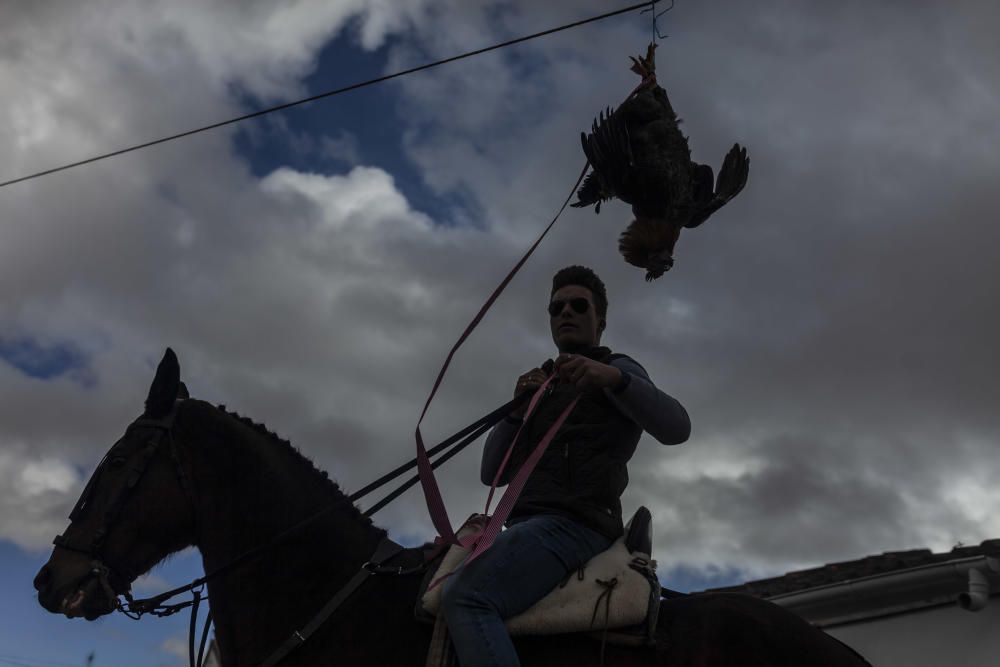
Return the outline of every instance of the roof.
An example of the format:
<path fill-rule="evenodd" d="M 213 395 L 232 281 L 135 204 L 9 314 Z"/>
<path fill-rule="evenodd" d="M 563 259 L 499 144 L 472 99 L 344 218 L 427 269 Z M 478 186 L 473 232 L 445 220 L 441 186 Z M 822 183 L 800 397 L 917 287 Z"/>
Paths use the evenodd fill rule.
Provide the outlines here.
<path fill-rule="evenodd" d="M 989 539 L 976 546 L 956 546 L 950 552 L 934 553 L 927 549 L 887 552 L 854 560 L 828 564 L 814 568 L 790 572 L 781 576 L 749 582 L 739 585 L 712 589 L 708 592 L 740 592 L 764 598 L 872 576 L 961 559 L 981 556 L 1000 557 L 1000 539 Z"/>

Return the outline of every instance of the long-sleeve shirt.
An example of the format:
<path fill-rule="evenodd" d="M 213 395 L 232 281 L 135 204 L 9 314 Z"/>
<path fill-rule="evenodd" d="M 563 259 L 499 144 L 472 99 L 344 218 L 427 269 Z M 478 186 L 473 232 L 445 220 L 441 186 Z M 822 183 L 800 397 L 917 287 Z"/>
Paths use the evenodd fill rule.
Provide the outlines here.
<path fill-rule="evenodd" d="M 631 376 L 626 387 L 617 393 L 607 388 L 602 390 L 617 409 L 664 445 L 680 444 L 688 439 L 691 428 L 689 416 L 684 408 L 677 400 L 663 392 L 654 385 L 643 368 L 632 359 L 622 356 L 611 360 L 610 365 Z M 521 423 L 504 419 L 492 429 L 485 443 L 481 465 L 481 479 L 484 484 L 491 485 L 504 456 Z M 508 482 L 514 471 L 507 469 L 499 482 L 502 486 Z"/>

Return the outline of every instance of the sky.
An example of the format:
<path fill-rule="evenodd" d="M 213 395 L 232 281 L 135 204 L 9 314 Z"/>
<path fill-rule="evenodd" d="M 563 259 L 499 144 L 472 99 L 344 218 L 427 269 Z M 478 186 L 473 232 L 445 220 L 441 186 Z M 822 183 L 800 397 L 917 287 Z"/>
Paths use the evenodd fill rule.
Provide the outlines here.
<path fill-rule="evenodd" d="M 617 253 L 617 237 L 631 219 L 626 205 L 567 211 L 459 353 L 426 419 L 424 437 L 433 443 L 509 399 L 517 376 L 555 354 L 544 309 L 554 271 L 571 263 L 591 266 L 607 284 L 610 304 L 603 343 L 640 361 L 658 386 L 686 406 L 694 426 L 689 442 L 667 449 L 645 435 L 630 466 L 625 512 L 646 504 L 654 514 L 654 554 L 664 586 L 698 590 L 893 550 L 928 548 L 939 551 L 1000 536 L 1000 428 L 995 341 L 1000 339 L 997 176 L 1000 172 L 1000 10 L 988 2 L 681 1 L 659 21 L 658 76 L 683 122 L 695 160 L 718 167 L 733 142 L 747 146 L 752 163 L 746 190 L 701 227 L 681 233 L 672 271 L 651 285 Z M 42 611 L 30 583 L 90 472 L 141 407 L 156 364 L 168 345 L 176 351 L 191 395 L 247 414 L 287 438 L 350 491 L 413 455 L 413 429 L 440 364 L 482 302 L 555 214 L 585 161 L 578 140 L 600 109 L 618 104 L 639 80 L 627 67 L 651 39 L 650 15 L 636 12 L 298 108 L 0 189 L 0 578 L 3 582 L 0 664 L 81 665 L 92 650 L 96 665 L 182 665 L 186 619 L 72 621 Z M 3 3 L 0 15 L 0 176 L 3 181 L 610 10 L 604 2 L 319 1 L 90 0 L 79 3 Z M 453 519 L 481 509 L 485 499 L 474 446 L 439 471 L 439 479 Z M 380 513 L 377 522 L 408 544 L 434 535 L 418 489 Z M 185 551 L 138 583 L 149 594 L 199 575 L 199 555 Z"/>

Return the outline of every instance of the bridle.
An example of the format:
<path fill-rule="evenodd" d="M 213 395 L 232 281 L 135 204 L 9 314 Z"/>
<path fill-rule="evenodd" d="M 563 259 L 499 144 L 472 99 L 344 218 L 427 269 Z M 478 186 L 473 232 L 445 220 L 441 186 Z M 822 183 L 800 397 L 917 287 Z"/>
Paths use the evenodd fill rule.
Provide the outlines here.
<path fill-rule="evenodd" d="M 63 534 L 54 537 L 53 544 L 58 548 L 83 554 L 91 560 L 91 573 L 111 600 L 118 600 L 120 594 L 131 600 L 131 584 L 138 575 L 113 567 L 107 563 L 103 550 L 109 535 L 122 509 L 144 475 L 153 457 L 163 444 L 167 443 L 181 488 L 190 501 L 194 513 L 194 494 L 186 474 L 181 466 L 172 434 L 172 430 L 179 401 L 175 401 L 168 415 L 158 419 L 141 417 L 132 422 L 126 429 L 124 436 L 110 449 L 98 465 L 69 515 L 71 524 L 83 517 L 89 508 L 99 479 L 109 465 L 116 460 L 116 450 L 126 442 L 130 434 L 139 429 L 153 429 L 155 433 L 137 454 L 132 454 L 124 464 L 132 464 L 126 472 L 126 479 L 105 512 L 101 524 L 87 545 L 74 544 Z M 120 583 L 121 593 L 116 592 L 111 580 Z M 122 602 L 116 602 L 116 609 L 124 611 Z"/>
<path fill-rule="evenodd" d="M 206 617 L 196 661 L 194 651 L 194 636 L 204 583 L 210 577 L 205 577 L 186 586 L 148 600 L 135 600 L 131 593 L 131 584 L 138 575 L 108 566 L 102 551 L 112 528 L 126 502 L 143 477 L 154 455 L 166 443 L 170 450 L 170 455 L 178 482 L 190 504 L 195 530 L 197 536 L 197 518 L 195 496 L 193 487 L 181 463 L 172 431 L 178 407 L 183 398 L 174 401 L 168 414 L 159 419 L 143 417 L 138 418 L 127 427 L 124 435 L 107 453 L 98 465 L 69 516 L 71 524 L 83 516 L 91 502 L 98 481 L 107 466 L 116 460 L 115 451 L 125 442 L 133 431 L 140 429 L 151 429 L 155 432 L 138 454 L 128 458 L 135 461 L 126 473 L 125 484 L 121 487 L 105 512 L 102 523 L 95 532 L 89 544 L 84 546 L 73 544 L 63 535 L 59 535 L 52 541 L 56 547 L 83 554 L 90 559 L 91 576 L 95 577 L 108 599 L 115 601 L 114 609 L 135 620 L 148 613 L 158 616 L 169 616 L 191 606 L 191 622 L 189 646 L 190 663 L 192 667 L 201 665 L 211 621 L 211 610 Z M 166 599 L 186 590 L 192 591 L 193 599 L 177 604 L 167 605 L 163 603 Z M 116 592 L 112 578 L 121 584 L 121 593 Z"/>
<path fill-rule="evenodd" d="M 168 616 L 191 607 L 189 651 L 191 667 L 201 666 L 212 617 L 210 610 L 206 617 L 196 661 L 194 650 L 194 638 L 197 621 L 197 612 L 203 595 L 203 586 L 208 577 L 148 600 L 135 600 L 131 593 L 131 584 L 139 574 L 117 569 L 108 564 L 102 550 L 122 509 L 145 474 L 150 462 L 159 449 L 166 444 L 180 486 L 190 505 L 195 535 L 198 534 L 196 504 L 193 486 L 181 463 L 176 442 L 173 437 L 173 428 L 178 408 L 183 399 L 174 400 L 169 412 L 162 418 L 139 417 L 128 426 L 122 438 L 108 451 L 95 470 L 69 516 L 71 524 L 83 516 L 91 503 L 97 482 L 108 465 L 113 465 L 117 449 L 127 441 L 131 433 L 140 429 L 150 429 L 155 432 L 137 454 L 131 454 L 125 464 L 132 464 L 126 472 L 126 479 L 105 512 L 102 522 L 87 546 L 75 545 L 63 535 L 59 535 L 52 541 L 56 547 L 83 554 L 90 559 L 91 575 L 95 578 L 109 600 L 114 600 L 114 609 L 135 620 L 147 613 L 157 616 Z M 192 591 L 193 599 L 177 604 L 163 604 L 166 599 L 184 591 Z M 120 584 L 121 593 L 116 591 L 112 580 Z"/>

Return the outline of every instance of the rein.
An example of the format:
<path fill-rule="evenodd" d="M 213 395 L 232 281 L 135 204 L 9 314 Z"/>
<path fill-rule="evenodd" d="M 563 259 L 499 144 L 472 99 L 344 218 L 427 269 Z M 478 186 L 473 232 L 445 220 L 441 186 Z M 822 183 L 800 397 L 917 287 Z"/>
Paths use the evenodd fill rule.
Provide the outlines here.
<path fill-rule="evenodd" d="M 111 577 L 121 581 L 126 591 L 130 588 L 130 583 L 134 578 L 115 570 L 105 563 L 101 552 L 113 524 L 131 493 L 142 478 L 150 461 L 165 439 L 169 441 L 173 461 L 180 485 L 193 506 L 193 491 L 179 463 L 172 432 L 176 409 L 176 402 L 170 412 L 162 419 L 138 419 L 128 426 L 120 444 L 134 428 L 154 428 L 157 432 L 155 437 L 149 441 L 141 451 L 137 461 L 129 469 L 125 484 L 119 491 L 105 513 L 103 521 L 88 545 L 82 546 L 74 544 L 62 534 L 56 536 L 52 542 L 56 547 L 86 555 L 92 560 L 92 573 L 106 591 L 115 592 L 110 582 Z M 79 519 L 87 510 L 98 479 L 107 465 L 112 464 L 119 459 L 115 455 L 116 444 L 108 452 L 98 465 L 69 516 L 71 523 Z"/>

